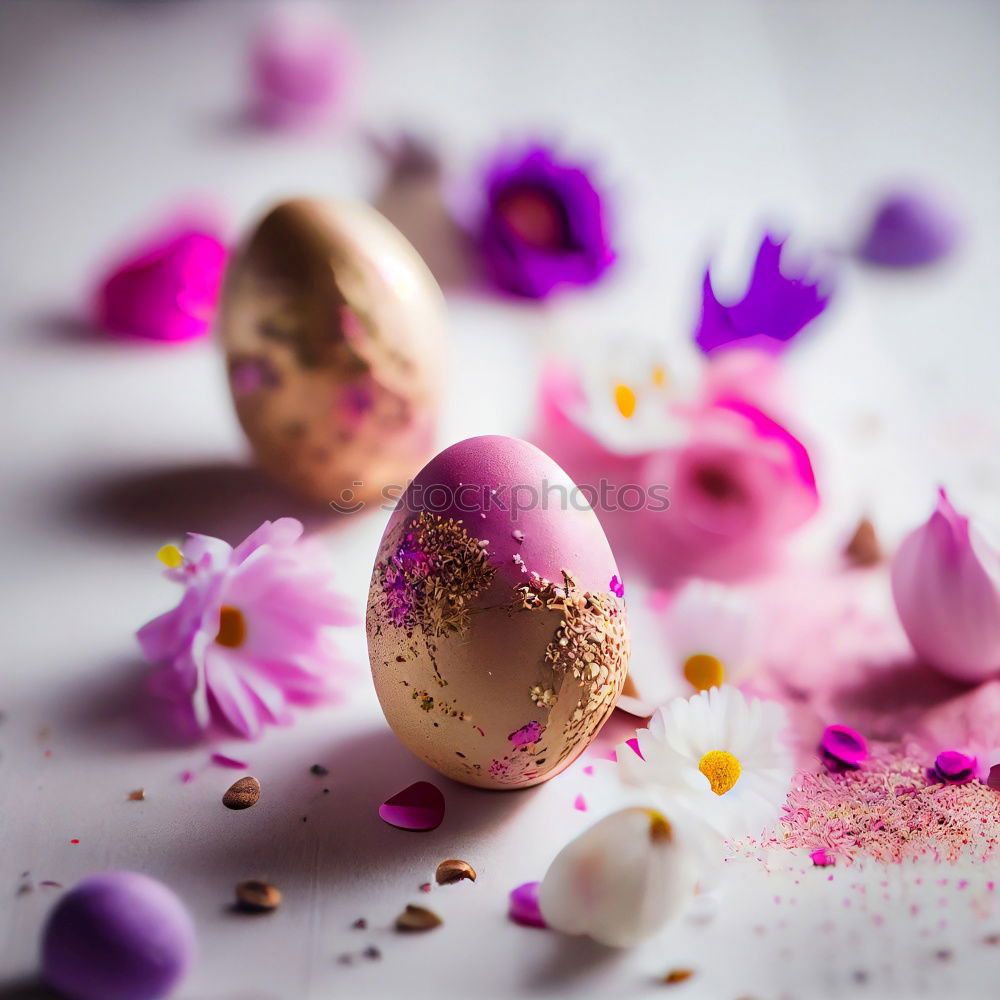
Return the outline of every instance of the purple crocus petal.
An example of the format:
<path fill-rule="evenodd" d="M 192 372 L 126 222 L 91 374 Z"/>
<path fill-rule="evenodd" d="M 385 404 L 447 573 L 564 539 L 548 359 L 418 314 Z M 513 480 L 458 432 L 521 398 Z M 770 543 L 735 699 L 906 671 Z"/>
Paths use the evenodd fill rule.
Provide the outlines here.
<path fill-rule="evenodd" d="M 702 312 L 694 340 L 705 354 L 734 344 L 761 349 L 774 354 L 784 350 L 802 329 L 825 310 L 830 294 L 820 289 L 830 282 L 831 274 L 825 274 L 821 280 L 812 280 L 806 275 L 785 275 L 779 266 L 785 241 L 765 234 L 761 243 L 746 292 L 740 301 L 730 306 L 723 305 L 716 296 L 712 285 L 710 269 L 706 271 L 703 283 Z"/>
<path fill-rule="evenodd" d="M 504 151 L 494 161 L 486 176 L 486 209 L 480 222 L 478 239 L 487 272 L 497 286 L 513 295 L 542 299 L 561 287 L 590 285 L 598 280 L 612 263 L 615 256 L 608 239 L 606 212 L 601 195 L 583 168 L 560 161 L 550 149 L 537 145 L 514 154 Z"/>
<path fill-rule="evenodd" d="M 810 858 L 814 866 L 820 867 L 835 866 L 835 857 L 824 848 L 820 848 L 810 853 Z"/>
<path fill-rule="evenodd" d="M 211 756 L 211 761 L 218 766 L 245 771 L 249 766 L 246 762 L 223 754 L 215 751 Z"/>
<path fill-rule="evenodd" d="M 869 754 L 866 740 L 859 732 L 844 725 L 831 725 L 826 727 L 821 739 L 821 751 L 830 762 L 848 767 L 857 768 L 868 758 Z"/>
<path fill-rule="evenodd" d="M 960 226 L 946 205 L 930 193 L 911 190 L 902 190 L 887 194 L 876 205 L 868 229 L 855 252 L 858 258 L 868 263 L 891 268 L 919 267 L 933 263 L 948 255 L 955 248 L 960 236 Z"/>
<path fill-rule="evenodd" d="M 433 784 L 420 780 L 399 792 L 384 802 L 379 808 L 379 815 L 382 820 L 397 828 L 412 831 L 428 831 L 437 828 L 443 820 L 445 811 L 445 801 L 442 792 Z"/>
<path fill-rule="evenodd" d="M 522 884 L 511 891 L 509 897 L 509 918 L 516 923 L 526 926 L 545 929 L 547 925 L 542 917 L 538 902 L 539 882 L 535 881 Z"/>
<path fill-rule="evenodd" d="M 214 233 L 191 228 L 182 228 L 158 237 L 122 258 L 104 279 L 97 292 L 96 321 L 100 329 L 123 335 L 162 341 L 184 341 L 207 334 L 213 320 L 226 256 L 226 248 Z"/>
<path fill-rule="evenodd" d="M 978 764 L 976 757 L 955 750 L 947 750 L 938 754 L 932 772 L 935 779 L 942 782 L 952 784 L 964 784 L 972 781 L 976 775 Z"/>

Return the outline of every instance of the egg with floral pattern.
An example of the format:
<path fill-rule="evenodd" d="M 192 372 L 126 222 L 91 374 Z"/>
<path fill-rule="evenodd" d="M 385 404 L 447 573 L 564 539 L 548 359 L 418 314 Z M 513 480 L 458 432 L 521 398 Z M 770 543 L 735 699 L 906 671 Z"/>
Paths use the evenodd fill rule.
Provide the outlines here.
<path fill-rule="evenodd" d="M 387 485 L 407 480 L 432 453 L 445 350 L 445 312 L 442 294 L 423 260 L 397 229 L 375 210 L 361 203 L 300 198 L 277 204 L 260 220 L 231 261 L 226 277 L 220 314 L 220 330 L 236 412 L 262 469 L 301 496 L 345 510 L 380 499 Z"/>
<path fill-rule="evenodd" d="M 612 552 L 587 496 L 546 454 L 524 440 L 486 435 L 459 442 L 433 458 L 407 487 L 390 519 L 377 554 L 369 593 L 367 627 L 373 680 L 385 716 L 397 736 L 410 750 L 446 776 L 474 786 L 502 789 L 535 785 L 559 773 L 581 754 L 610 715 L 621 692 L 628 666 L 629 636 L 623 587 Z"/>

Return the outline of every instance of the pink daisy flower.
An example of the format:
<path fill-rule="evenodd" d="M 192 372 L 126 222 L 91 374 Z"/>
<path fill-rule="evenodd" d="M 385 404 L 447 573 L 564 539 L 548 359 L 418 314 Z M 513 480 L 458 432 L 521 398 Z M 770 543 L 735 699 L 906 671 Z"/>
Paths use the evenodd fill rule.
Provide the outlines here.
<path fill-rule="evenodd" d="M 353 624 L 358 620 L 342 596 L 333 591 L 322 547 L 311 540 L 302 541 L 303 525 L 292 517 L 265 522 L 235 549 L 221 539 L 190 533 L 182 548 L 166 545 L 159 554 L 168 578 L 181 584 L 185 589 L 178 606 L 147 623 L 136 633 L 145 657 L 157 666 L 150 683 L 153 693 L 188 716 L 203 733 L 213 720 L 250 739 L 258 736 L 265 725 L 289 723 L 291 704 L 312 704 L 331 694 L 331 682 L 344 666 L 333 643 L 330 627 Z"/>

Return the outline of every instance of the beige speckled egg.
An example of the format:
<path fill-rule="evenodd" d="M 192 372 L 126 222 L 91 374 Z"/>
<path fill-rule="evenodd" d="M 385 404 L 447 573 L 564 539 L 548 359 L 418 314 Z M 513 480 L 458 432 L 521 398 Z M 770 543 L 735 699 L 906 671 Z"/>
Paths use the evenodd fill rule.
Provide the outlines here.
<path fill-rule="evenodd" d="M 629 638 L 623 590 L 613 556 L 598 519 L 566 474 L 544 452 L 521 440 L 488 435 L 460 442 L 439 453 L 413 480 L 390 519 L 377 554 L 368 600 L 367 633 L 374 684 L 386 719 L 402 743 L 447 777 L 484 788 L 515 788 L 537 784 L 558 773 L 579 756 L 611 714 L 627 674 Z"/>
<path fill-rule="evenodd" d="M 444 354 L 445 309 L 442 295 L 430 271 L 406 239 L 374 209 L 357 202 L 297 199 L 279 203 L 264 216 L 234 255 L 228 269 L 220 312 L 220 329 L 236 411 L 261 467 L 279 482 L 312 500 L 346 506 L 378 499 L 385 485 L 405 482 L 431 454 Z"/>

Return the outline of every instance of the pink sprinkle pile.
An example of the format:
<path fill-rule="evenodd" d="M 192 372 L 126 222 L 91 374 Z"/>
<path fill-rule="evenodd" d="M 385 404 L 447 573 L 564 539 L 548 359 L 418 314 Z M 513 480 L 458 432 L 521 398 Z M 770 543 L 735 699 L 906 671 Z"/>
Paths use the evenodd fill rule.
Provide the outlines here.
<path fill-rule="evenodd" d="M 783 819 L 768 845 L 825 852 L 850 862 L 861 854 L 882 862 L 903 862 L 925 855 L 953 863 L 963 856 L 985 861 L 1000 845 L 1000 795 L 977 780 L 967 784 L 930 783 L 927 776 L 927 761 L 891 746 L 872 747 L 872 755 L 861 769 L 834 773 L 798 771 L 786 802 Z"/>

